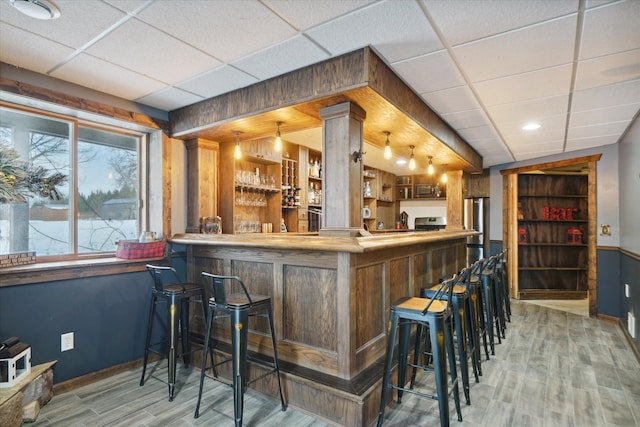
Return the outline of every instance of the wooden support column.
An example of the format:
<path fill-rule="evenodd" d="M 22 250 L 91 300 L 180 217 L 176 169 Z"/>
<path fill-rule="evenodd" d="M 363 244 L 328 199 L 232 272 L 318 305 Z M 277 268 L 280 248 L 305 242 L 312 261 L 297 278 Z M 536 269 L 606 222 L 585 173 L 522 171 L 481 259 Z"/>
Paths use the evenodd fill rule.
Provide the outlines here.
<path fill-rule="evenodd" d="M 464 226 L 463 209 L 463 171 L 458 170 L 447 172 L 447 181 L 446 195 L 447 212 L 446 214 L 447 220 L 446 230 L 462 230 Z"/>
<path fill-rule="evenodd" d="M 218 180 L 219 143 L 198 138 L 185 141 L 187 152 L 188 174 L 187 205 L 187 225 L 186 232 L 191 233 L 200 233 L 200 218 L 204 216 L 217 216 Z"/>
<path fill-rule="evenodd" d="M 353 153 L 362 153 L 363 139 L 363 122 L 366 116 L 365 110 L 350 101 L 320 109 L 320 115 L 323 121 L 323 132 L 322 165 L 323 171 L 322 228 L 331 229 L 360 229 L 362 225 L 362 179 L 363 165 L 361 157 L 355 162 Z"/>

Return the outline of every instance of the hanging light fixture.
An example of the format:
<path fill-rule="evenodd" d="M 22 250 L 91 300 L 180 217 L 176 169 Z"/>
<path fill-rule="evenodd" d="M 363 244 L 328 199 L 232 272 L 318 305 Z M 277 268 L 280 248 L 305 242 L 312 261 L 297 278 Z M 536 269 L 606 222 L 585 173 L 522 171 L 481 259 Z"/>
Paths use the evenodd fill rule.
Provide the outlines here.
<path fill-rule="evenodd" d="M 443 165 L 443 172 L 441 178 L 441 183 L 446 184 L 448 180 L 448 178 L 446 169 L 446 165 Z"/>
<path fill-rule="evenodd" d="M 434 168 L 432 162 L 432 156 L 429 156 L 429 161 L 428 165 L 427 172 L 429 175 L 433 175 L 434 173 Z"/>
<path fill-rule="evenodd" d="M 235 159 L 241 159 L 242 155 L 242 151 L 241 150 L 239 136 L 240 132 L 238 131 L 231 131 L 234 133 L 235 137 L 235 146 L 234 155 Z"/>
<path fill-rule="evenodd" d="M 386 141 L 384 151 L 384 158 L 388 160 L 391 159 L 392 155 L 389 138 L 390 132 L 388 131 L 384 131 L 384 132 L 386 135 Z"/>
<path fill-rule="evenodd" d="M 411 170 L 415 170 L 416 168 L 416 164 L 413 151 L 415 147 L 414 145 L 410 145 L 411 153 L 411 154 L 409 162 L 409 169 Z"/>
<path fill-rule="evenodd" d="M 282 150 L 282 140 L 280 130 L 279 128 L 282 123 L 283 122 L 277 121 L 275 123 L 277 127 L 277 130 L 275 140 L 275 144 L 274 148 L 276 152 L 281 152 Z"/>

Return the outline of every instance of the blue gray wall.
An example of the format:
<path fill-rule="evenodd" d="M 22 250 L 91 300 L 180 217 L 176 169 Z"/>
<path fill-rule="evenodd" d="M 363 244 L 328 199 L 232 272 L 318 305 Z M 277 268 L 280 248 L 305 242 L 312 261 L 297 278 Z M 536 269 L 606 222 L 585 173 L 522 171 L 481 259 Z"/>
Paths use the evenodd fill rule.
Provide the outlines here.
<path fill-rule="evenodd" d="M 0 339 L 16 336 L 32 346 L 32 366 L 57 359 L 54 371 L 54 383 L 62 381 L 140 358 L 143 354 L 151 286 L 151 278 L 145 270 L 141 272 L 7 287 L 0 287 Z M 74 350 L 60 352 L 61 333 L 74 332 Z"/>

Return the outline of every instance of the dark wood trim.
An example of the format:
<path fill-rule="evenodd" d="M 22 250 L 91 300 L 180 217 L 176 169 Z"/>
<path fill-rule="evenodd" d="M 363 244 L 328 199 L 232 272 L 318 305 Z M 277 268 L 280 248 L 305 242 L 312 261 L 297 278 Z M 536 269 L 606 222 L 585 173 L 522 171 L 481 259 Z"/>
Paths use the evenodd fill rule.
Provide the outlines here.
<path fill-rule="evenodd" d="M 640 254 L 636 254 L 636 253 L 626 250 L 622 248 L 618 248 L 621 253 L 637 261 L 640 261 Z"/>
<path fill-rule="evenodd" d="M 635 356 L 640 365 L 640 350 L 636 346 L 633 338 L 625 327 L 623 322 L 620 318 L 613 316 L 601 314 L 597 314 L 596 317 L 600 320 L 602 320 L 614 323 L 618 325 L 621 331 L 625 337 Z"/>
<path fill-rule="evenodd" d="M 528 290 L 524 291 L 518 291 L 518 299 L 524 300 L 539 299 L 559 299 L 563 300 L 578 299 L 585 299 L 588 295 L 588 291 L 575 291 L 553 290 Z"/>
<path fill-rule="evenodd" d="M 116 119 L 134 123 L 156 129 L 161 129 L 168 133 L 169 125 L 167 121 L 155 118 L 139 113 L 112 106 L 87 99 L 70 95 L 2 77 L 0 77 L 0 90 L 22 96 L 52 103 L 62 106 L 78 110 L 89 112 Z"/>
<path fill-rule="evenodd" d="M 600 160 L 602 154 L 591 155 L 582 157 L 563 160 L 554 161 L 540 164 L 525 166 L 509 169 L 502 170 L 499 172 L 503 175 L 525 173 L 537 170 L 554 168 L 567 166 L 584 163 L 595 162 Z"/>
<path fill-rule="evenodd" d="M 364 125 L 364 139 L 375 145 L 384 146 L 384 130 L 391 131 L 397 141 L 420 141 L 421 149 L 433 155 L 435 164 L 448 164 L 448 170 L 464 170 L 478 172 L 482 170 L 482 157 L 412 91 L 368 46 L 361 49 L 266 80 L 245 88 L 240 89 L 175 110 L 169 113 L 173 137 L 183 139 L 202 138 L 223 143 L 233 141 L 233 129 L 242 132 L 242 139 L 252 139 L 273 137 L 275 120 L 283 122 L 282 131 L 292 131 L 321 126 L 319 111 L 323 108 L 348 101 L 358 105 L 367 112 L 367 119 Z"/>
<path fill-rule="evenodd" d="M 136 259 L 132 260 L 111 257 L 107 258 L 38 263 L 17 267 L 5 268 L 0 271 L 0 288 L 9 286 L 22 285 L 83 278 L 129 273 L 144 271 L 148 262 L 157 262 L 165 258 Z"/>

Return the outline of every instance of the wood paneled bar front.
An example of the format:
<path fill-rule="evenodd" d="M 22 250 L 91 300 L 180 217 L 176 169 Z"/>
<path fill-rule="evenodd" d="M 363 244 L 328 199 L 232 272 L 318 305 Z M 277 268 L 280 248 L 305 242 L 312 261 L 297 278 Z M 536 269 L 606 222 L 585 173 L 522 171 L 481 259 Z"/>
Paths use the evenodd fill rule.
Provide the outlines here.
<path fill-rule="evenodd" d="M 281 364 L 287 403 L 338 425 L 351 426 L 368 426 L 375 423 L 378 410 L 389 306 L 397 298 L 408 295 L 418 296 L 421 288 L 438 282 L 439 278 L 453 274 L 465 266 L 466 238 L 475 231 L 453 231 L 388 233 L 361 237 L 336 237 L 324 235 L 290 233 L 227 235 L 184 234 L 172 236 L 171 242 L 186 246 L 188 280 L 201 281 L 200 272 L 240 276 L 251 292 L 271 296 L 274 311 L 279 360 Z M 249 350 L 268 357 L 272 356 L 267 325 L 259 319 L 251 319 Z M 266 377 L 251 386 L 267 395 L 276 396 L 277 385 Z M 230 341 L 228 324 L 214 330 L 223 345 Z"/>

